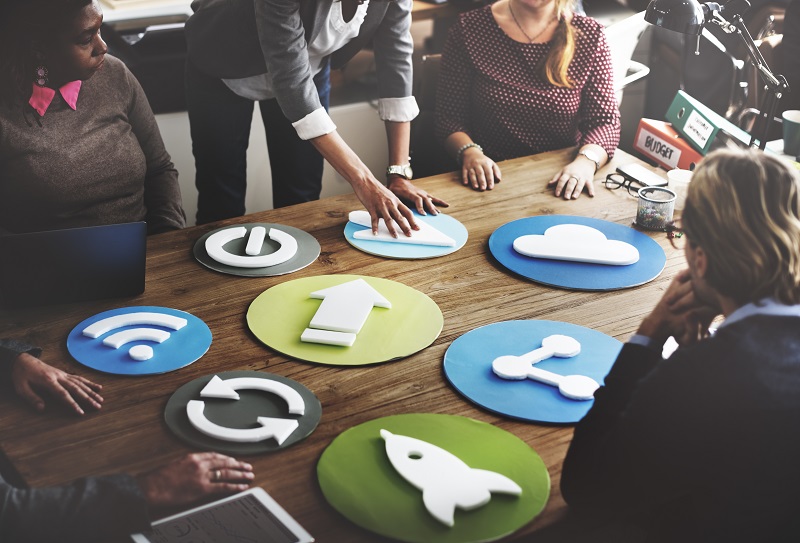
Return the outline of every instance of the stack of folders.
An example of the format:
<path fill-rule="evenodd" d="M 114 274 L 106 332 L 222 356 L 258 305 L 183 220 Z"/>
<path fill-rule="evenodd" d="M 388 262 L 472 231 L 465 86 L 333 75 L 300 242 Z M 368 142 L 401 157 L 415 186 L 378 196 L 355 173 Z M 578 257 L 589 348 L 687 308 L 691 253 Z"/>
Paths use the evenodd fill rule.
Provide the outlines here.
<path fill-rule="evenodd" d="M 634 148 L 641 153 L 647 159 L 667 170 L 677 169 L 693 170 L 702 158 L 702 154 L 694 148 L 675 130 L 671 124 L 663 121 L 643 118 L 639 123 L 634 141 Z"/>

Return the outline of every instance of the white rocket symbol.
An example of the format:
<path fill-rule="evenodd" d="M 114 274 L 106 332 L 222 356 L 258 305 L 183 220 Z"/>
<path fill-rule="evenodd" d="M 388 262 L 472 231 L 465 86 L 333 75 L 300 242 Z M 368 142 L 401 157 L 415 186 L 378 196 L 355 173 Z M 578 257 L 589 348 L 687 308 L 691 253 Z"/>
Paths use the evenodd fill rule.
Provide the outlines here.
<path fill-rule="evenodd" d="M 379 431 L 384 440 L 387 454 L 392 465 L 399 474 L 423 493 L 423 502 L 429 513 L 438 521 L 450 527 L 454 526 L 454 515 L 456 506 L 464 510 L 472 510 L 487 504 L 491 499 L 491 492 L 508 494 L 519 496 L 522 491 L 521 487 L 506 476 L 486 470 L 471 468 L 459 458 L 449 452 L 430 443 L 406 436 L 397 435 L 383 429 Z"/>

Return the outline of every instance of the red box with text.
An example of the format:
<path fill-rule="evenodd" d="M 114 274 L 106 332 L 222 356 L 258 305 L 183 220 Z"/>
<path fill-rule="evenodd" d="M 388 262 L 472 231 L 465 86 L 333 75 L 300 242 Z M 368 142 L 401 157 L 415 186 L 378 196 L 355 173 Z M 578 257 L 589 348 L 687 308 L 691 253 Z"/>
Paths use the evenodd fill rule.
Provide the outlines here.
<path fill-rule="evenodd" d="M 663 121 L 642 118 L 639 123 L 634 141 L 634 148 L 647 158 L 655 162 L 664 169 L 669 170 L 677 168 L 689 170 L 693 170 L 704 156 L 696 150 L 678 134 L 671 124 Z"/>

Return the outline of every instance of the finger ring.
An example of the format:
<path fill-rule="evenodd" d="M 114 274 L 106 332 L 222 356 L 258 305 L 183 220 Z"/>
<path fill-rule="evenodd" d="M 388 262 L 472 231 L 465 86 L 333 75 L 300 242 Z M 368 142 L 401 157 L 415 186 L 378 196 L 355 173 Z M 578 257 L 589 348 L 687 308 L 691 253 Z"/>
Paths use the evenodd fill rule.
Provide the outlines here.
<path fill-rule="evenodd" d="M 214 470 L 212 480 L 213 481 L 219 481 L 221 478 L 221 471 L 218 469 Z"/>
<path fill-rule="evenodd" d="M 578 177 L 574 176 L 570 176 L 568 179 L 568 180 L 575 179 L 577 181 L 579 181 Z"/>

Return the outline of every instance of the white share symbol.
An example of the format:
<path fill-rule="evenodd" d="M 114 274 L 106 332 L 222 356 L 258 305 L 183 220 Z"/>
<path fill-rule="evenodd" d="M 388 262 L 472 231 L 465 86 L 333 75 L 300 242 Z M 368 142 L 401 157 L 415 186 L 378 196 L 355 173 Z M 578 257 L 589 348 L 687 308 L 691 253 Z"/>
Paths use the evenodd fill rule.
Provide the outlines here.
<path fill-rule="evenodd" d="M 280 446 L 299 426 L 298 420 L 266 417 L 258 417 L 259 428 L 237 429 L 220 426 L 208 420 L 203 413 L 206 402 L 198 400 L 190 400 L 187 405 L 187 415 L 192 426 L 203 434 L 226 441 L 241 442 L 257 442 L 273 437 Z M 287 401 L 290 414 L 304 415 L 305 403 L 301 395 L 294 389 L 283 383 L 269 379 L 250 377 L 233 378 L 222 381 L 216 374 L 201 392 L 201 397 L 239 400 L 239 395 L 235 390 L 248 389 L 260 390 L 275 394 Z"/>
<path fill-rule="evenodd" d="M 492 364 L 492 368 L 495 374 L 504 379 L 515 380 L 530 378 L 549 385 L 558 387 L 559 391 L 563 396 L 575 400 L 592 400 L 595 392 L 600 385 L 590 377 L 582 375 L 569 375 L 565 376 L 534 367 L 532 365 L 551 357 L 568 358 L 573 357 L 580 353 L 580 343 L 572 337 L 561 335 L 552 335 L 542 339 L 542 347 L 520 356 L 509 355 L 497 357 Z"/>

